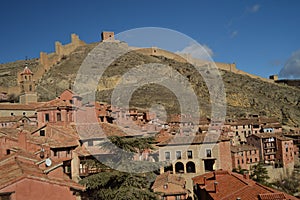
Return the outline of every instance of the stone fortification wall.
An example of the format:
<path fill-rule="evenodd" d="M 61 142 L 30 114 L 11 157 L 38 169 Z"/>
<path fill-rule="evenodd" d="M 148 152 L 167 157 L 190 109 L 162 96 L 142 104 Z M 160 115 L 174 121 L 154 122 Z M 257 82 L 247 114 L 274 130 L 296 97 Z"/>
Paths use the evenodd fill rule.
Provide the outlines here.
<path fill-rule="evenodd" d="M 79 36 L 75 34 L 71 34 L 71 43 L 64 45 L 63 45 L 58 41 L 55 42 L 55 52 L 53 53 L 48 54 L 44 52 L 40 52 L 40 63 L 44 68 L 44 72 L 46 69 L 46 71 L 52 66 L 56 64 L 65 56 L 67 56 L 77 48 L 80 46 L 86 45 L 85 44 L 85 42 L 79 39 Z"/>

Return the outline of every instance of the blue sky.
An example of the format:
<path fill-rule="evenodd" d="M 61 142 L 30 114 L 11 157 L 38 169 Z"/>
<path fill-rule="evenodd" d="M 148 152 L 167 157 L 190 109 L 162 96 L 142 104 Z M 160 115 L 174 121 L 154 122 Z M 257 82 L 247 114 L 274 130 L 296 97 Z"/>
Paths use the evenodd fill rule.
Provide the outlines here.
<path fill-rule="evenodd" d="M 143 0 L 75 1 L 68 0 L 64 1 L 27 1 L 1 0 L 0 13 L 1 34 L 0 41 L 0 63 L 8 62 L 23 59 L 27 56 L 30 58 L 39 57 L 39 51 L 50 52 L 54 51 L 54 41 L 60 41 L 64 44 L 70 42 L 70 33 L 77 33 L 81 39 L 89 43 L 99 41 L 101 32 L 106 30 L 118 33 L 134 28 L 149 27 L 159 27 L 171 29 L 187 35 L 211 50 L 212 57 L 215 61 L 222 62 L 236 63 L 238 68 L 247 72 L 265 77 L 271 74 L 278 74 L 285 65 L 291 68 L 290 63 L 298 65 L 300 54 L 296 52 L 300 49 L 300 1 L 209 1 L 192 0 L 188 1 L 166 0 L 155 0 L 149 1 Z M 291 76 L 287 73 L 299 73 L 300 70 L 291 70 L 286 72 L 285 76 Z"/>

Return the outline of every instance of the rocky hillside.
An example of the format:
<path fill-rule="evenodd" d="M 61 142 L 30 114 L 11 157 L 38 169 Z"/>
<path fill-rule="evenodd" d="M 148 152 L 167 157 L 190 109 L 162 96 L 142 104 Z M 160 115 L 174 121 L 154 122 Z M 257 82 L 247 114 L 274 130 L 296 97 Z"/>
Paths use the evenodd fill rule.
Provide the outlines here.
<path fill-rule="evenodd" d="M 276 117 L 285 124 L 291 126 L 300 126 L 300 92 L 298 88 L 291 87 L 267 82 L 244 75 L 235 74 L 227 71 L 221 71 L 222 77 L 226 91 L 227 111 L 227 115 L 231 117 L 240 117 L 251 113 L 255 113 L 271 117 Z M 105 72 L 99 82 L 97 97 L 99 101 L 109 102 L 111 94 L 117 82 L 123 74 L 127 72 L 132 68 L 142 64 L 153 63 L 160 63 L 171 67 L 187 78 L 191 84 L 198 97 L 202 116 L 209 116 L 211 111 L 209 93 L 206 85 L 203 79 L 190 64 L 185 64 L 162 57 L 147 56 L 134 52 L 130 52 L 112 63 Z M 70 56 L 66 57 L 58 64 L 50 69 L 42 78 L 38 83 L 37 88 L 39 95 L 39 99 L 43 101 L 52 99 L 63 90 L 70 87 L 74 81 L 76 73 L 85 57 L 98 44 L 89 44 L 75 50 Z M 130 102 L 132 106 L 149 109 L 153 103 L 163 105 L 169 114 L 179 112 L 177 99 L 171 91 L 164 87 L 154 84 L 148 84 L 136 90 Z M 4 80 L 0 77 L 0 82 Z"/>

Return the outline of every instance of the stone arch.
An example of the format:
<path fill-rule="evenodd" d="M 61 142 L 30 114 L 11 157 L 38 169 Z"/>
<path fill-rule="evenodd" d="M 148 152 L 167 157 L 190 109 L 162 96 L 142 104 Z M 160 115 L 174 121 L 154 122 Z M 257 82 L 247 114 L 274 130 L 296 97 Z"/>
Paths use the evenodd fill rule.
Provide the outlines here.
<path fill-rule="evenodd" d="M 184 173 L 184 164 L 181 162 L 177 162 L 175 165 L 175 172 L 178 173 Z"/>
<path fill-rule="evenodd" d="M 191 161 L 190 161 L 186 163 L 186 167 L 187 173 L 196 173 L 196 170 L 195 163 Z"/>

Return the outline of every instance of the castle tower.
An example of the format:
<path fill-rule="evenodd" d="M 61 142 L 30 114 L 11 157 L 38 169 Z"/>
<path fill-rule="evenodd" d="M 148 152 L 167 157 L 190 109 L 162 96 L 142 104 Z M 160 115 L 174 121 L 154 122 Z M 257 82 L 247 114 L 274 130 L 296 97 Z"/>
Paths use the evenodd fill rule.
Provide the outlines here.
<path fill-rule="evenodd" d="M 21 105 L 22 104 L 27 104 L 30 102 L 37 102 L 37 94 L 35 91 L 35 82 L 33 79 L 33 74 L 29 68 L 27 67 L 27 63 L 24 69 L 21 73 L 21 82 L 20 80 L 21 94 L 19 100 Z"/>

